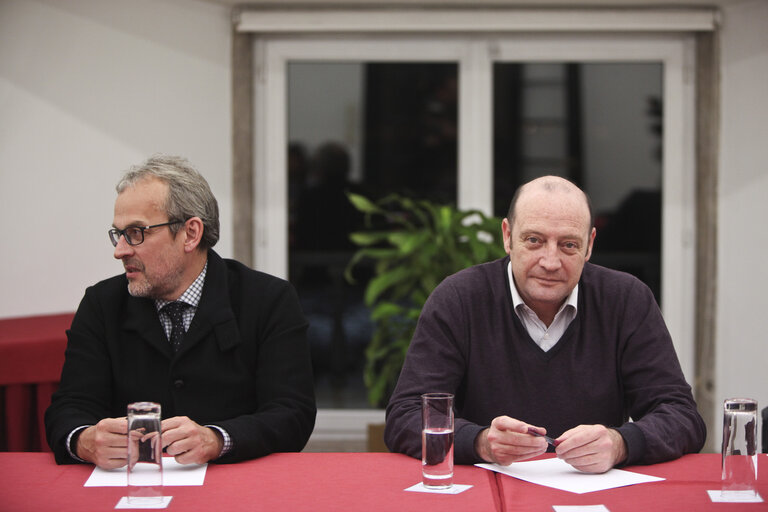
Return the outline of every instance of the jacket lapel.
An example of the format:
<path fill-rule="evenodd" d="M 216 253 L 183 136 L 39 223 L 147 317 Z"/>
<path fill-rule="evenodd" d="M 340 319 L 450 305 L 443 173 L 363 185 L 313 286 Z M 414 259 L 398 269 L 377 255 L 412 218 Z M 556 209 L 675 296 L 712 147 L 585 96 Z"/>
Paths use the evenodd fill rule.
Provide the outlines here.
<path fill-rule="evenodd" d="M 123 323 L 123 331 L 127 333 L 127 338 L 138 337 L 142 339 L 148 344 L 161 353 L 170 359 L 173 355 L 173 350 L 163 330 L 159 317 L 152 300 L 141 298 L 129 297 L 126 303 L 126 310 L 125 319 Z"/>
<path fill-rule="evenodd" d="M 220 350 L 224 351 L 232 348 L 240 343 L 240 336 L 236 318 L 231 307 L 227 277 L 227 268 L 225 262 L 212 250 L 208 251 L 208 266 L 200 302 L 189 329 L 179 350 L 179 356 L 192 349 L 194 346 L 210 337 L 212 330 Z"/>

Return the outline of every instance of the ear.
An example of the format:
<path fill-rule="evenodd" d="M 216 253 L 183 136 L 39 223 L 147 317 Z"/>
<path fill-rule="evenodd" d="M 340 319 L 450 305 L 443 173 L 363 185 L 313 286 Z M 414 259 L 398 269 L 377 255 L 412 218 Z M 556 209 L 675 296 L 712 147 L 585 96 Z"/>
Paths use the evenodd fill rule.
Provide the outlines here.
<path fill-rule="evenodd" d="M 202 220 L 198 217 L 192 217 L 186 221 L 183 228 L 183 232 L 185 236 L 184 243 L 184 248 L 185 252 L 190 253 L 197 249 L 201 241 L 204 230 L 204 226 Z"/>
<path fill-rule="evenodd" d="M 593 227 L 589 236 L 589 237 L 585 261 L 589 261 L 590 258 L 592 253 L 593 246 L 594 240 L 596 236 L 596 229 Z"/>
<path fill-rule="evenodd" d="M 510 256 L 511 250 L 511 226 L 507 218 L 503 218 L 501 226 L 503 239 L 504 248 L 506 253 Z"/>

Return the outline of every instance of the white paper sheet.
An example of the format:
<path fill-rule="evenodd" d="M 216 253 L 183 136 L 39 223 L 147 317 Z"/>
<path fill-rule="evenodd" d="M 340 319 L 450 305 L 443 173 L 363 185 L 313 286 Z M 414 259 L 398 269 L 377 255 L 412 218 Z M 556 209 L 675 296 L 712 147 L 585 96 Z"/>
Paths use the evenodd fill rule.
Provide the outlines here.
<path fill-rule="evenodd" d="M 563 506 L 553 505 L 554 512 L 610 512 L 608 508 L 601 504 L 602 505 L 567 505 Z"/>
<path fill-rule="evenodd" d="M 707 492 L 712 502 L 735 503 L 761 503 L 763 500 L 759 493 L 754 492 L 734 491 L 708 490 Z"/>
<path fill-rule="evenodd" d="M 617 469 L 613 469 L 601 474 L 591 474 L 580 472 L 559 458 L 550 458 L 542 460 L 519 462 L 506 466 L 495 464 L 476 464 L 476 466 L 508 475 L 522 480 L 579 494 L 630 485 L 665 480 L 661 478 Z"/>
<path fill-rule="evenodd" d="M 419 483 L 405 489 L 405 491 L 418 492 L 432 493 L 443 494 L 458 494 L 467 490 L 472 487 L 472 485 L 460 484 L 453 484 L 450 488 L 442 489 L 429 489 L 425 487 L 421 481 Z"/>
<path fill-rule="evenodd" d="M 164 486 L 194 486 L 203 485 L 207 466 L 207 464 L 199 465 L 182 465 L 177 462 L 171 457 L 163 457 L 163 482 Z M 111 470 L 95 467 L 89 478 L 84 485 L 86 487 L 123 487 L 127 486 L 127 480 L 126 467 Z"/>
<path fill-rule="evenodd" d="M 150 503 L 136 504 L 135 502 L 131 503 L 128 502 L 128 498 L 124 496 L 120 499 L 114 509 L 163 509 L 167 508 L 173 497 L 171 496 L 163 496 L 161 501 L 157 503 Z"/>

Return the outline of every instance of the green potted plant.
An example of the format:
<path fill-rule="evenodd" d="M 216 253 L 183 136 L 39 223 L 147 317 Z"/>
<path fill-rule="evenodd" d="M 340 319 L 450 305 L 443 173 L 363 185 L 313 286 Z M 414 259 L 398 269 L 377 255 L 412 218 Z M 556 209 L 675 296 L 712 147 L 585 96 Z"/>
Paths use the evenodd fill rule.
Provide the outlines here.
<path fill-rule="evenodd" d="M 372 309 L 371 317 L 374 324 L 373 336 L 366 350 L 366 364 L 364 376 L 369 402 L 375 406 L 384 407 L 395 386 L 421 310 L 428 296 L 445 277 L 472 265 L 498 258 L 504 255 L 500 219 L 487 216 L 479 210 L 459 210 L 453 206 L 391 195 L 374 202 L 361 195 L 349 193 L 348 197 L 354 206 L 364 214 L 366 230 L 350 234 L 350 240 L 359 247 L 346 269 L 346 278 L 352 282 L 352 269 L 364 261 L 373 265 L 373 275 L 365 289 L 364 303 Z"/>

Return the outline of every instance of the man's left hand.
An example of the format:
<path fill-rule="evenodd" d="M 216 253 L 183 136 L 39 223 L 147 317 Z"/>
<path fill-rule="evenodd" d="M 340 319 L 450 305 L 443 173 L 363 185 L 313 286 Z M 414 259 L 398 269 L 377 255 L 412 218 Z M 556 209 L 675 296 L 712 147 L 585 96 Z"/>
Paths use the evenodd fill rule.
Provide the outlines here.
<path fill-rule="evenodd" d="M 567 431 L 558 437 L 559 444 L 556 449 L 557 456 L 580 471 L 588 473 L 604 473 L 626 459 L 626 445 L 620 433 L 614 429 L 608 428 L 602 425 L 580 425 Z"/>
<path fill-rule="evenodd" d="M 218 457 L 223 447 L 223 441 L 220 435 L 210 428 L 199 425 L 187 417 L 174 417 L 162 421 L 162 442 L 167 454 L 172 455 L 179 464 L 202 464 Z"/>

